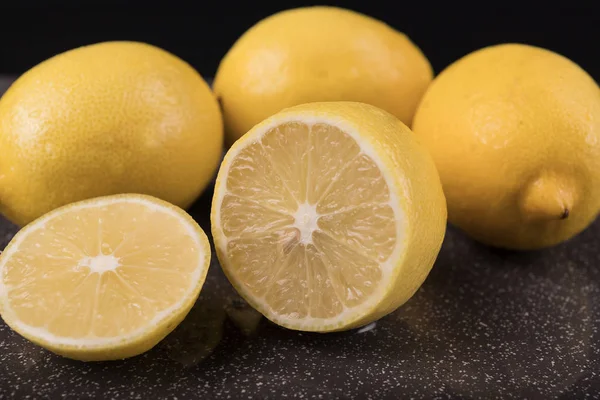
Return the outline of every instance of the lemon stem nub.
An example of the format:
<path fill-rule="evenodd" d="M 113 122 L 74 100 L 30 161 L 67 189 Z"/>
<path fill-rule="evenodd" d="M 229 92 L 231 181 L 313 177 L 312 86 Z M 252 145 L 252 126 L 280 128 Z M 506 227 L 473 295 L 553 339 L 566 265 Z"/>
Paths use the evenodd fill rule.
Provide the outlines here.
<path fill-rule="evenodd" d="M 540 221 L 563 220 L 567 219 L 572 211 L 574 200 L 574 190 L 569 181 L 554 175 L 544 175 L 532 181 L 525 188 L 521 194 L 520 205 L 521 213 L 524 219 Z"/>

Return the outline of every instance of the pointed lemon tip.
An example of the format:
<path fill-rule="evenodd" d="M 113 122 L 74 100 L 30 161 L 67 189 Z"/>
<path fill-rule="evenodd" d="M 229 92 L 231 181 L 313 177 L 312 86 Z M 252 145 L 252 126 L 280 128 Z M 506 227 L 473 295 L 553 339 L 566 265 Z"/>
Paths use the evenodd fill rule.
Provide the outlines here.
<path fill-rule="evenodd" d="M 523 217 L 527 220 L 543 221 L 564 220 L 568 218 L 572 211 L 575 198 L 574 190 L 569 181 L 555 176 L 542 176 L 528 184 L 523 191 L 520 200 L 520 210 Z"/>

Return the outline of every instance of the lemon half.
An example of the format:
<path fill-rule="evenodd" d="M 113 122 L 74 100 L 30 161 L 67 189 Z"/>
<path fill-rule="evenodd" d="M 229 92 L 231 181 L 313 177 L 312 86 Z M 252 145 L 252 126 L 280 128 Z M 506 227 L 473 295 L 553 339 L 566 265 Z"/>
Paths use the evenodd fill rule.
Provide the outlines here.
<path fill-rule="evenodd" d="M 364 325 L 390 312 L 408 300 L 423 282 L 434 263 L 444 237 L 446 218 L 445 200 L 438 175 L 430 156 L 416 141 L 408 128 L 391 114 L 370 105 L 350 102 L 331 102 L 306 104 L 285 110 L 265 120 L 240 139 L 227 153 L 217 178 L 212 211 L 212 229 L 219 259 L 226 274 L 234 286 L 249 303 L 271 320 L 287 328 L 310 331 L 336 331 Z"/>
<path fill-rule="evenodd" d="M 18 233 L 0 256 L 0 312 L 5 322 L 24 337 L 56 353 L 79 360 L 98 360 L 119 359 L 139 354 L 153 347 L 179 324 L 194 304 L 203 285 L 210 261 L 210 249 L 207 237 L 195 221 L 181 209 L 149 196 L 133 195 L 119 195 L 93 199 L 62 207 L 33 222 Z"/>

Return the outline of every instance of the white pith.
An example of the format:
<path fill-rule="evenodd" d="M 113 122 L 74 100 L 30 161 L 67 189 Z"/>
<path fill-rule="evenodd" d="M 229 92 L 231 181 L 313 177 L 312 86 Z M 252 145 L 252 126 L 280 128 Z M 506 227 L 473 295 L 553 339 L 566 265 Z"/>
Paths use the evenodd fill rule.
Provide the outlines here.
<path fill-rule="evenodd" d="M 300 231 L 300 243 L 305 244 L 312 244 L 312 233 L 318 230 L 317 221 L 320 216 L 317 211 L 315 205 L 304 203 L 299 205 L 298 209 L 294 215 L 295 220 L 294 227 Z"/>
<path fill-rule="evenodd" d="M 90 269 L 90 273 L 97 273 L 101 274 L 108 271 L 113 271 L 117 269 L 120 265 L 119 259 L 112 254 L 105 255 L 100 253 L 99 255 L 92 257 L 85 257 L 80 260 L 77 267 L 85 267 Z"/>
<path fill-rule="evenodd" d="M 38 327 L 27 325 L 17 318 L 9 303 L 9 293 L 12 288 L 4 283 L 4 266 L 14 253 L 18 252 L 21 244 L 28 234 L 44 228 L 45 223 L 56 217 L 62 215 L 62 209 L 55 210 L 22 229 L 15 237 L 0 258 L 0 300 L 3 319 L 13 327 L 25 336 L 33 337 L 56 346 L 68 348 L 83 348 L 90 350 L 128 344 L 136 341 L 148 331 L 152 331 L 161 326 L 181 308 L 190 301 L 190 298 L 203 280 L 202 276 L 206 273 L 206 257 L 208 256 L 197 232 L 192 225 L 186 218 L 167 206 L 163 206 L 142 197 L 115 197 L 91 200 L 70 206 L 66 212 L 88 208 L 98 208 L 109 205 L 126 203 L 141 204 L 151 210 L 168 214 L 176 218 L 189 234 L 194 241 L 198 250 L 198 260 L 197 265 L 190 277 L 189 285 L 179 301 L 168 308 L 158 313 L 145 325 L 125 335 L 113 337 L 95 337 L 77 338 L 61 336 L 50 333 L 43 327 Z M 94 257 L 86 257 L 81 260 L 76 268 L 89 268 L 89 273 L 102 273 L 118 268 L 119 262 L 117 258 L 111 255 L 99 255 Z"/>
<path fill-rule="evenodd" d="M 316 124 L 326 124 L 338 128 L 355 140 L 364 155 L 368 156 L 377 166 L 383 177 L 389 190 L 389 206 L 393 210 L 396 223 L 396 243 L 393 251 L 386 261 L 379 263 L 382 274 L 377 288 L 373 291 L 373 295 L 356 307 L 349 307 L 342 305 L 343 311 L 334 317 L 330 318 L 317 318 L 309 316 L 302 318 L 294 318 L 278 314 L 266 303 L 264 298 L 257 298 L 248 292 L 240 281 L 235 283 L 236 288 L 247 298 L 251 299 L 257 304 L 253 304 L 270 318 L 287 326 L 299 329 L 326 329 L 349 324 L 374 309 L 379 305 L 393 283 L 393 278 L 398 274 L 397 267 L 404 254 L 406 221 L 405 214 L 400 205 L 399 197 L 408 192 L 408 188 L 393 179 L 387 167 L 381 162 L 380 157 L 369 142 L 361 137 L 353 126 L 341 118 L 324 117 L 312 115 L 306 113 L 279 117 L 260 127 L 258 131 L 252 132 L 252 140 L 241 140 L 242 145 L 234 146 L 227 155 L 219 174 L 221 182 L 216 188 L 213 203 L 213 223 L 217 226 L 221 226 L 221 205 L 227 193 L 227 178 L 232 162 L 245 147 L 261 141 L 264 135 L 276 126 L 290 122 L 297 122 L 305 124 L 309 128 Z M 300 242 L 305 244 L 312 243 L 311 234 L 318 229 L 317 222 L 319 216 L 314 205 L 300 204 L 294 215 L 294 225 L 300 232 Z M 215 242 L 222 254 L 226 254 L 228 238 L 220 228 L 216 233 L 219 237 Z M 226 258 L 223 263 L 229 263 Z"/>

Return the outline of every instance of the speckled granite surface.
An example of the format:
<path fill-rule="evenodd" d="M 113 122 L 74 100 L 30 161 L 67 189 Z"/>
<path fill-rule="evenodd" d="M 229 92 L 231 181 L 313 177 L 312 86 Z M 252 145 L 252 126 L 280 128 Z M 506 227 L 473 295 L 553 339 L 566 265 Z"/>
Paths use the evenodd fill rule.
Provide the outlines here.
<path fill-rule="evenodd" d="M 491 249 L 475 243 L 450 227 L 436 265 L 424 285 L 405 306 L 374 324 L 351 332 L 321 335 L 287 331 L 268 322 L 246 306 L 233 290 L 223 275 L 214 255 L 208 278 L 199 300 L 184 322 L 151 352 L 128 360 L 102 363 L 81 363 L 56 356 L 30 343 L 13 332 L 0 321 L 0 399 L 93 399 L 196 399 L 229 398 L 234 399 L 333 398 L 382 399 L 409 398 L 600 398 L 600 225 L 600 220 L 572 241 L 548 250 L 526 253 L 515 253 Z M 209 207 L 211 194 L 207 192 L 190 211 L 205 230 L 209 233 Z M 8 243 L 17 228 L 0 218 L 0 250 Z"/>

